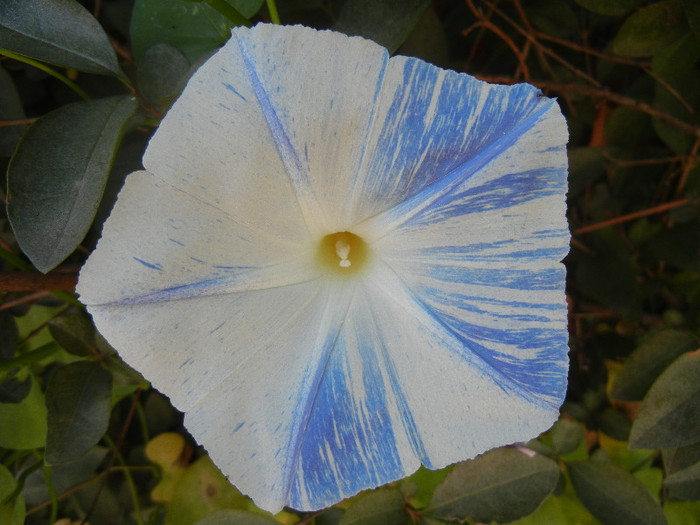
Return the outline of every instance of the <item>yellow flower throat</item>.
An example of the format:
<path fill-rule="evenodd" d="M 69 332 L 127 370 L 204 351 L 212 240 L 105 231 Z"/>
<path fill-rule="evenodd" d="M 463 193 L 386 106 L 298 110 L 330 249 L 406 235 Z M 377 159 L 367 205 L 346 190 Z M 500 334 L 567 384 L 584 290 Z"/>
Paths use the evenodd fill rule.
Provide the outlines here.
<path fill-rule="evenodd" d="M 345 231 L 327 235 L 320 241 L 317 256 L 320 263 L 323 267 L 332 272 L 339 275 L 350 275 L 356 272 L 362 267 L 366 260 L 368 253 L 367 244 L 358 236 L 352 233 Z"/>

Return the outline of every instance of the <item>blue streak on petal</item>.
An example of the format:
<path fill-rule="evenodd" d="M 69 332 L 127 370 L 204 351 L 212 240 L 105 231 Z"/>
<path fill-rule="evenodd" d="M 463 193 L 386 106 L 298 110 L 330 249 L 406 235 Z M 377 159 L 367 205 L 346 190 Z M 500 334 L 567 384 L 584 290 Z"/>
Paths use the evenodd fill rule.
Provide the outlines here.
<path fill-rule="evenodd" d="M 131 257 L 135 260 L 141 264 L 151 269 L 154 269 L 159 271 L 163 271 L 162 266 L 163 265 L 157 264 L 153 264 L 136 257 Z"/>
<path fill-rule="evenodd" d="M 519 383 L 516 378 L 510 376 L 507 370 L 500 369 L 499 362 L 493 360 L 489 350 L 478 344 L 474 344 L 471 340 L 449 323 L 444 315 L 419 296 L 389 267 L 385 265 L 384 272 L 384 279 L 392 281 L 394 288 L 401 291 L 403 298 L 392 298 L 405 307 L 402 301 L 406 301 L 419 309 L 423 314 L 416 321 L 425 323 L 438 333 L 442 333 L 459 342 L 459 356 L 475 367 L 488 377 L 505 392 L 514 394 L 531 403 L 538 406 L 547 407 L 551 405 L 547 400 L 537 396 L 530 390 Z"/>
<path fill-rule="evenodd" d="M 228 83 L 223 82 L 223 84 L 228 90 L 232 92 L 244 101 L 247 102 L 247 99 L 241 94 L 232 86 Z"/>
<path fill-rule="evenodd" d="M 388 372 L 393 392 L 396 398 L 404 429 L 408 437 L 414 452 L 424 466 L 430 469 L 434 467 L 425 448 L 412 415 L 410 407 L 402 388 L 400 380 L 387 350 L 386 342 L 384 341 L 380 327 L 376 324 L 376 317 L 372 317 L 374 328 L 377 334 L 377 349 L 381 354 L 384 366 Z"/>
<path fill-rule="evenodd" d="M 375 241 L 421 214 L 444 199 L 454 200 L 453 191 L 476 173 L 493 159 L 501 154 L 516 143 L 519 138 L 539 121 L 543 114 L 550 110 L 549 105 L 543 105 L 499 138 L 449 173 L 417 193 L 387 210 L 365 221 L 356 230 L 361 231 L 369 231 L 370 242 Z M 376 230 L 372 232 L 372 225 L 382 225 Z"/>
<path fill-rule="evenodd" d="M 376 339 L 359 325 L 351 322 L 345 325 L 336 341 L 315 399 L 300 452 L 299 459 L 303 479 L 294 478 L 288 503 L 293 507 L 323 507 L 345 495 L 353 494 L 364 488 L 379 485 L 390 479 L 401 477 L 404 471 L 398 454 L 389 414 L 387 393 L 381 373 L 382 365 L 376 353 Z M 353 350 L 358 352 L 361 370 L 354 369 L 351 362 Z"/>
<path fill-rule="evenodd" d="M 286 170 L 304 217 L 306 225 L 310 232 L 317 233 L 318 225 L 325 223 L 312 215 L 321 213 L 313 193 L 307 170 L 302 164 L 298 154 L 295 150 L 263 85 L 259 78 L 244 39 L 239 34 L 233 33 L 238 43 L 241 55 L 249 75 L 250 79 L 284 166 Z"/>

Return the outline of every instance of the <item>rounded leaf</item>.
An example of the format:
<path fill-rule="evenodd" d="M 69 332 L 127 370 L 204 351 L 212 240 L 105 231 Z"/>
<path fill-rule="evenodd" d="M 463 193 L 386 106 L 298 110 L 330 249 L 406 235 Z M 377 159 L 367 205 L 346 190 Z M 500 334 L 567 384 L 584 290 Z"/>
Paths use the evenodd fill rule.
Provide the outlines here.
<path fill-rule="evenodd" d="M 376 42 L 385 47 L 391 52 L 395 52 L 408 36 L 430 4 L 430 0 L 348 0 L 343 5 L 334 29 L 349 35 L 359 35 Z"/>
<path fill-rule="evenodd" d="M 348 509 L 340 520 L 339 525 L 404 525 L 410 523 L 410 518 L 401 492 L 396 489 L 386 489 L 369 493 L 355 501 Z"/>
<path fill-rule="evenodd" d="M 19 403 L 0 403 L 0 447 L 11 449 L 26 450 L 43 447 L 46 443 L 47 431 L 47 420 L 44 396 L 36 380 L 32 379 L 32 384 L 29 394 Z"/>
<path fill-rule="evenodd" d="M 684 34 L 687 30 L 687 24 L 684 14 L 682 0 L 664 0 L 642 8 L 631 15 L 621 27 L 612 44 L 614 52 L 621 55 L 636 57 L 653 55 Z"/>
<path fill-rule="evenodd" d="M 611 389 L 610 396 L 615 399 L 627 401 L 640 401 L 660 374 L 680 355 L 687 352 L 698 348 L 698 340 L 690 333 L 669 329 L 657 332 L 644 341 L 625 361 L 622 367 L 616 376 Z"/>
<path fill-rule="evenodd" d="M 119 96 L 64 106 L 42 117 L 26 131 L 11 161 L 8 170 L 7 212 L 19 245 L 38 270 L 45 272 L 55 267 L 68 256 L 83 239 L 91 224 L 102 196 L 111 165 L 126 124 L 139 106 L 132 96 Z"/>
<path fill-rule="evenodd" d="M 115 52 L 108 37 L 99 23 L 84 7 L 74 0 L 3 0 L 0 4 L 0 47 L 33 58 L 58 65 L 98 74 L 110 74 L 126 78 L 118 64 Z"/>
<path fill-rule="evenodd" d="M 231 509 L 217 511 L 196 522 L 196 525 L 279 525 L 279 522 L 272 518 L 267 516 L 242 510 Z"/>
<path fill-rule="evenodd" d="M 14 491 L 16 487 L 16 482 L 10 471 L 4 466 L 0 464 L 0 522 L 4 525 L 21 525 L 24 523 L 26 506 L 24 496 L 20 493 L 15 498 L 5 501 Z"/>
<path fill-rule="evenodd" d="M 190 2 L 183 0 L 136 0 L 131 17 L 130 30 L 133 53 L 138 63 L 143 58 L 146 52 L 156 44 L 168 44 L 178 49 L 191 61 L 221 46 L 230 36 L 230 21 L 209 5 L 203 2 Z"/>
<path fill-rule="evenodd" d="M 46 390 L 46 398 L 48 422 L 48 433 L 45 454 L 45 462 L 50 465 L 66 463 L 83 455 L 99 441 L 107 429 L 111 408 L 112 375 L 95 362 L 78 361 L 61 367 L 52 375 Z"/>
<path fill-rule="evenodd" d="M 652 386 L 641 405 L 631 430 L 629 444 L 630 448 L 668 448 L 689 445 L 700 441 L 700 369 L 700 352 L 695 351 L 682 356 L 672 363 Z"/>
<path fill-rule="evenodd" d="M 487 453 L 472 460 L 459 464 L 436 489 L 432 500 L 425 513 L 442 519 L 455 520 L 469 519 L 480 522 L 510 522 L 532 513 L 556 487 L 560 472 L 555 461 L 540 455 L 531 456 L 515 448 L 502 448 Z"/>
<path fill-rule="evenodd" d="M 689 500 L 700 500 L 700 461 L 691 466 L 668 475 L 664 482 L 664 486 L 669 492 L 669 496 L 674 499 Z"/>
<path fill-rule="evenodd" d="M 664 525 L 666 521 L 662 509 L 642 483 L 629 473 L 611 464 L 585 461 L 568 463 L 567 468 L 575 491 L 581 501 L 590 512 L 605 525 Z"/>

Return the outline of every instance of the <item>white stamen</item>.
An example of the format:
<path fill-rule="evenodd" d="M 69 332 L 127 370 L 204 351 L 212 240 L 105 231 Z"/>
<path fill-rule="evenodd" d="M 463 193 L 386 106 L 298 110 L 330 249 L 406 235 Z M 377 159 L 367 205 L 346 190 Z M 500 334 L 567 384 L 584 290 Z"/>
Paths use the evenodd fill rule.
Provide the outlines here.
<path fill-rule="evenodd" d="M 345 240 L 339 239 L 335 244 L 336 253 L 340 259 L 339 265 L 344 268 L 351 266 L 351 261 L 347 260 L 350 252 L 350 246 Z"/>

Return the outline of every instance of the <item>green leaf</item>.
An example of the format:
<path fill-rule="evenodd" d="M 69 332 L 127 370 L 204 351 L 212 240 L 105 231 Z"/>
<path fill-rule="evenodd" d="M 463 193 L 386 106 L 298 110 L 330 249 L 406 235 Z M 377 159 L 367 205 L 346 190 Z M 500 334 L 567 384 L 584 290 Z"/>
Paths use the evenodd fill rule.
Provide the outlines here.
<path fill-rule="evenodd" d="M 59 345 L 68 352 L 74 355 L 81 356 L 85 356 L 92 355 L 95 351 L 96 346 L 95 341 L 95 329 L 90 318 L 83 310 L 75 310 L 50 320 L 49 325 L 48 324 L 50 333 Z"/>
<path fill-rule="evenodd" d="M 700 501 L 696 502 L 676 502 L 670 501 L 665 503 L 664 508 L 664 512 L 670 525 L 698 525 L 698 516 L 700 516 Z"/>
<path fill-rule="evenodd" d="M 696 463 L 700 462 L 700 442 L 689 446 L 672 448 L 662 450 L 663 462 L 665 472 L 669 475 L 670 474 L 686 468 Z"/>
<path fill-rule="evenodd" d="M 575 491 L 581 501 L 588 510 L 605 525 L 662 525 L 666 523 L 662 509 L 641 482 L 629 473 L 609 463 L 586 461 L 566 464 Z"/>
<path fill-rule="evenodd" d="M 8 360 L 14 356 L 18 339 L 18 332 L 14 317 L 6 310 L 0 311 L 0 361 Z"/>
<path fill-rule="evenodd" d="M 359 35 L 374 41 L 387 48 L 393 54 L 405 40 L 430 4 L 430 0 L 347 0 L 343 6 L 334 29 L 340 32 L 350 35 Z"/>
<path fill-rule="evenodd" d="M 681 356 L 668 367 L 652 386 L 640 407 L 632 428 L 629 443 L 630 448 L 666 448 L 689 445 L 700 441 L 700 369 L 700 352 L 693 352 Z"/>
<path fill-rule="evenodd" d="M 196 522 L 195 525 L 280 525 L 279 522 L 272 518 L 267 516 L 246 511 L 233 509 L 217 511 Z"/>
<path fill-rule="evenodd" d="M 700 500 L 700 461 L 691 466 L 673 473 L 667 476 L 664 482 L 664 486 L 669 492 L 669 496 L 674 499 L 681 500 Z"/>
<path fill-rule="evenodd" d="M 568 149 L 569 171 L 569 197 L 577 196 L 583 193 L 587 186 L 591 183 L 602 177 L 605 173 L 605 160 L 603 156 L 603 149 L 596 147 L 577 147 Z"/>
<path fill-rule="evenodd" d="M 16 377 L 15 378 L 11 372 L 9 375 L 0 381 L 0 403 L 19 403 L 27 397 L 31 389 L 32 380 L 30 376 L 28 376 L 23 379 Z"/>
<path fill-rule="evenodd" d="M 190 69 L 190 64 L 186 57 L 175 47 L 164 43 L 159 43 L 148 49 L 138 65 L 137 72 L 138 82 L 141 92 L 146 99 L 155 104 L 163 106 L 173 102 L 185 86 Z"/>
<path fill-rule="evenodd" d="M 571 6 L 568 2 L 552 2 L 549 0 L 530 0 L 523 5 L 527 15 L 533 25 L 538 29 L 548 34 L 562 38 L 570 38 L 578 34 L 579 28 L 579 24 L 578 19 Z"/>
<path fill-rule="evenodd" d="M 56 465 L 69 462 L 83 455 L 99 441 L 106 431 L 111 410 L 110 402 L 111 398 L 112 380 L 111 374 L 95 362 L 79 361 L 60 367 L 50 379 L 46 391 L 46 397 L 48 421 L 48 435 L 45 453 L 45 462 L 49 465 Z"/>
<path fill-rule="evenodd" d="M 43 395 L 37 381 L 33 379 L 30 391 L 26 398 L 20 403 L 0 403 L 0 447 L 21 450 L 28 450 L 42 447 L 46 444 L 47 430 L 47 420 L 46 409 Z"/>
<path fill-rule="evenodd" d="M 509 522 L 534 512 L 544 499 L 554 490 L 560 475 L 557 463 L 541 455 L 531 457 L 514 448 L 503 448 L 491 451 L 474 459 L 457 465 L 437 489 L 426 513 L 442 519 L 463 519 L 468 518 L 474 521 L 490 521 Z"/>
<path fill-rule="evenodd" d="M 237 10 L 240 14 L 249 19 L 259 12 L 265 0 L 223 0 Z"/>
<path fill-rule="evenodd" d="M 593 12 L 604 15 L 617 16 L 623 15 L 638 5 L 642 3 L 643 0 L 576 0 L 576 3 L 580 6 Z"/>
<path fill-rule="evenodd" d="M 14 81 L 6 70 L 0 66 L 0 120 L 21 120 L 26 118 L 22 103 Z M 8 126 L 0 127 L 0 156 L 8 157 L 12 155 L 21 136 L 27 126 L 25 125 L 19 125 L 17 126 Z"/>
<path fill-rule="evenodd" d="M 169 503 L 163 525 L 190 525 L 209 515 L 212 511 L 224 509 L 243 509 L 247 508 L 249 500 L 240 494 L 227 480 L 212 462 L 208 456 L 204 456 L 193 463 L 182 476 L 174 489 L 173 500 Z"/>
<path fill-rule="evenodd" d="M 3 0 L 0 4 L 0 48 L 9 50 L 22 55 L 58 65 L 92 73 L 115 75 L 126 79 L 118 64 L 115 52 L 105 32 L 97 20 L 82 6 L 76 0 Z"/>
<path fill-rule="evenodd" d="M 580 423 L 567 419 L 559 419 L 553 426 L 549 432 L 554 449 L 558 455 L 562 455 L 570 453 L 576 450 L 584 439 L 584 428 Z"/>
<path fill-rule="evenodd" d="M 340 520 L 339 525 L 404 525 L 410 523 L 410 518 L 405 505 L 403 497 L 399 490 L 395 489 L 384 489 L 368 493 L 358 499 L 348 508 L 346 512 Z"/>
<path fill-rule="evenodd" d="M 8 215 L 20 247 L 38 269 L 45 272 L 55 267 L 69 255 L 82 240 L 90 226 L 100 201 L 115 153 L 127 123 L 139 106 L 132 96 L 119 96 L 64 106 L 42 117 L 28 129 L 21 141 L 8 169 Z"/>
<path fill-rule="evenodd" d="M 683 9 L 682 0 L 664 0 L 639 9 L 628 18 L 618 32 L 612 44 L 613 51 L 619 55 L 635 57 L 649 56 L 656 53 L 685 34 L 688 28 Z"/>
<path fill-rule="evenodd" d="M 616 311 L 630 319 L 638 319 L 641 313 L 641 296 L 634 266 L 632 262 L 615 257 L 609 253 L 601 253 L 594 257 L 587 257 L 578 264 L 575 271 L 577 282 L 584 292 L 599 303 Z"/>
<path fill-rule="evenodd" d="M 690 33 L 654 56 L 652 63 L 652 72 L 663 80 L 675 90 L 675 94 L 670 92 L 667 87 L 658 82 L 655 86 L 653 106 L 682 121 L 698 124 L 700 120 L 698 113 L 700 106 L 700 72 L 695 65 L 700 59 L 700 36 Z M 653 119 L 654 129 L 667 146 L 678 155 L 685 155 L 689 153 L 693 145 L 694 137 L 658 119 Z M 685 103 L 680 101 L 679 96 Z"/>
<path fill-rule="evenodd" d="M 428 505 L 436 487 L 443 482 L 445 478 L 452 469 L 451 467 L 438 470 L 430 470 L 422 466 L 414 474 L 402 481 L 401 486 L 401 493 L 407 498 L 414 509 L 422 509 Z"/>
<path fill-rule="evenodd" d="M 24 497 L 21 493 L 9 501 L 4 501 L 15 491 L 16 483 L 11 473 L 5 466 L 0 465 L 0 522 L 4 525 L 23 525 L 25 518 L 25 502 Z"/>
<path fill-rule="evenodd" d="M 609 395 L 614 399 L 629 401 L 641 401 L 655 380 L 676 358 L 685 353 L 698 348 L 698 340 L 691 334 L 671 329 L 667 329 L 655 333 L 643 342 L 625 361 L 614 381 Z"/>
<path fill-rule="evenodd" d="M 138 63 L 149 49 L 159 43 L 169 44 L 182 52 L 191 63 L 205 54 L 212 51 L 224 44 L 230 38 L 232 22 L 206 3 L 194 3 L 183 0 L 136 0 L 132 14 L 130 28 L 133 53 Z"/>

